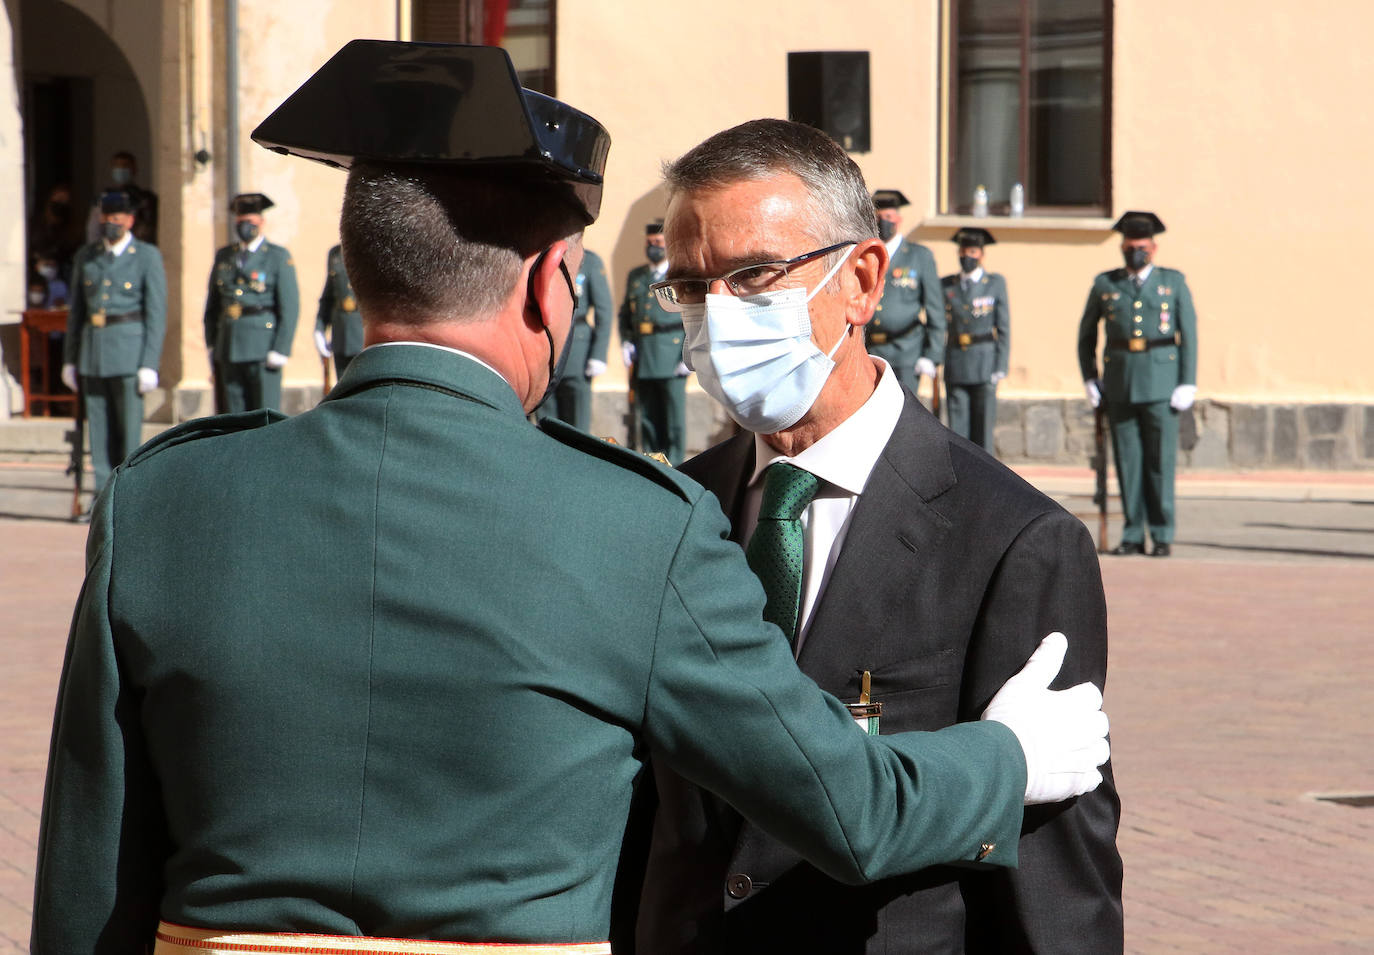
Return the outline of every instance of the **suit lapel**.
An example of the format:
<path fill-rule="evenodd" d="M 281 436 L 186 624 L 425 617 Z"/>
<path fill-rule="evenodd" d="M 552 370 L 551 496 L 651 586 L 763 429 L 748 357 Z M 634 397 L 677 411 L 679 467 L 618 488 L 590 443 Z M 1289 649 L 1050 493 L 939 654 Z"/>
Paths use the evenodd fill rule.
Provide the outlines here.
<path fill-rule="evenodd" d="M 742 430 L 741 433 L 714 447 L 684 464 L 682 470 L 715 496 L 731 527 L 730 538 L 742 546 L 745 542 L 740 527 L 747 484 L 754 466 L 754 435 Z"/>

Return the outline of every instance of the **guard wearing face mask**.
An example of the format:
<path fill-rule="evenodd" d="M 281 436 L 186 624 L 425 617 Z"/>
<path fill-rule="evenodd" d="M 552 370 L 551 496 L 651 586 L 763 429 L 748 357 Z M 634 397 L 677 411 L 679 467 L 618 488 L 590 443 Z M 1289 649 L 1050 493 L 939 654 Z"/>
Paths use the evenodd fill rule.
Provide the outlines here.
<path fill-rule="evenodd" d="M 907 241 L 901 233 L 902 218 L 899 209 L 910 202 L 900 191 L 883 189 L 873 192 L 873 200 L 878 219 L 879 236 L 887 246 L 889 258 L 882 299 L 872 319 L 864 328 L 868 354 L 882 358 L 891 365 L 901 384 L 914 394 L 919 394 L 920 377 L 934 378 L 945 356 L 946 344 L 946 320 L 944 299 L 940 292 L 938 274 L 933 254 L 924 246 Z M 925 313 L 925 322 L 920 321 L 922 309 Z"/>
<path fill-rule="evenodd" d="M 1174 480 L 1180 413 L 1192 408 L 1196 390 L 1196 314 L 1183 272 L 1154 265 L 1155 237 L 1166 229 L 1155 213 L 1130 211 L 1113 226 L 1123 237 L 1121 248 L 1125 266 L 1096 276 L 1081 319 L 1078 338 L 1078 357 L 1088 399 L 1095 409 L 1104 401 L 1110 426 L 1124 519 L 1121 541 L 1110 553 L 1118 555 L 1144 554 L 1146 528 L 1153 543 L 1150 556 L 1169 557 L 1174 536 Z M 1106 327 L 1100 378 L 1097 363 L 1098 323 Z"/>
<path fill-rule="evenodd" d="M 87 422 L 96 493 L 106 484 L 113 470 L 140 444 L 144 394 L 158 386 L 158 371 L 166 327 L 166 281 L 159 249 L 134 237 L 132 229 L 136 221 L 128 194 L 108 191 L 100 199 L 102 238 L 81 248 L 72 266 L 76 291 L 70 302 L 64 347 L 63 382 L 82 397 Z"/>
<path fill-rule="evenodd" d="M 686 447 L 686 376 L 691 372 L 683 360 L 683 324 L 679 315 L 663 310 L 649 287 L 663 278 L 668 268 L 662 223 L 660 219 L 646 226 L 646 263 L 629 272 L 625 296 L 619 313 L 622 354 L 626 367 L 631 369 L 640 410 L 640 447 L 642 451 L 663 453 L 674 466 L 684 459 Z"/>
<path fill-rule="evenodd" d="M 217 251 L 210 278 L 204 318 L 205 340 L 216 379 L 216 399 L 222 413 L 264 408 L 281 410 L 282 369 L 288 361 L 298 318 L 299 298 L 294 262 L 287 248 L 268 242 L 263 235 L 263 212 L 274 203 L 260 192 L 235 196 L 230 204 L 237 241 Z"/>
<path fill-rule="evenodd" d="M 113 154 L 109 170 L 109 190 L 123 192 L 128 195 L 135 218 L 132 230 L 136 239 L 147 243 L 157 245 L 159 200 L 156 193 L 138 184 L 138 168 L 135 156 L 126 150 Z M 94 207 L 87 223 L 87 237 L 90 242 L 100 238 L 101 222 L 99 208 Z"/>
<path fill-rule="evenodd" d="M 1001 274 L 986 272 L 983 267 L 984 248 L 996 241 L 988 230 L 980 228 L 962 228 L 951 238 L 959 247 L 960 272 L 940 279 L 949 323 L 945 368 L 946 404 L 949 428 L 956 433 L 977 443 L 991 454 L 995 454 L 996 385 L 1007 375 L 1009 356 L 1009 307 L 1006 281 Z"/>

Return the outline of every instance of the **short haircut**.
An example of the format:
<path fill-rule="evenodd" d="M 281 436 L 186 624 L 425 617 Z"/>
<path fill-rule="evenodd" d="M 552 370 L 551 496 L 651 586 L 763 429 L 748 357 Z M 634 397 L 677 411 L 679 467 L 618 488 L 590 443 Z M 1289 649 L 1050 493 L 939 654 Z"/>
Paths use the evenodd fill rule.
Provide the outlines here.
<path fill-rule="evenodd" d="M 497 312 L 514 290 L 524 258 L 562 239 L 576 240 L 584 220 L 558 187 L 535 180 L 508 178 L 488 172 L 386 164 L 359 163 L 352 167 L 346 185 L 339 227 L 345 268 L 364 312 L 385 313 L 389 320 L 422 324 L 438 321 L 480 320 Z"/>
<path fill-rule="evenodd" d="M 113 155 L 112 160 L 124 160 L 128 162 L 136 168 L 137 166 L 137 161 L 135 157 L 131 152 L 125 151 L 119 151 Z"/>
<path fill-rule="evenodd" d="M 807 188 L 815 204 L 817 216 L 807 223 L 817 242 L 824 245 L 853 240 L 858 241 L 877 236 L 877 224 L 872 199 L 859 167 L 833 139 L 811 126 L 779 119 L 756 119 L 715 134 L 664 167 L 664 177 L 670 200 L 676 194 L 710 189 L 787 172 L 798 177 Z"/>

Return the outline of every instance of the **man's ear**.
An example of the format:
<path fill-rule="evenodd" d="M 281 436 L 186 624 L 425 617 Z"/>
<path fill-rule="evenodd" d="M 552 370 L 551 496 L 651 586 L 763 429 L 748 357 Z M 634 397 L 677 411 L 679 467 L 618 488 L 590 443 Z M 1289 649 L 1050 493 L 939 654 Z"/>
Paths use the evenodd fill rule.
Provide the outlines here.
<path fill-rule="evenodd" d="M 874 238 L 859 243 L 852 254 L 855 261 L 855 279 L 846 302 L 846 321 L 851 325 L 862 326 L 870 320 L 881 300 L 889 258 L 886 246 L 881 240 Z"/>
<path fill-rule="evenodd" d="M 535 323 L 540 327 L 547 327 L 561 300 L 560 296 L 567 297 L 566 283 L 562 276 L 560 266 L 566 255 L 569 247 L 566 240 L 559 240 L 537 255 L 530 266 L 527 285 L 526 320 Z"/>

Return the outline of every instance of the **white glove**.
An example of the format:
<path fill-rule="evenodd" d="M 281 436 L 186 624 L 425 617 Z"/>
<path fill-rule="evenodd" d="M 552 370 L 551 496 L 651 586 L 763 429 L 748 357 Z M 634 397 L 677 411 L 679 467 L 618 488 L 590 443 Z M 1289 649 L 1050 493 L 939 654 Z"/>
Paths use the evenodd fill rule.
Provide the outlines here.
<path fill-rule="evenodd" d="M 74 364 L 63 364 L 61 368 L 60 376 L 63 383 L 73 392 L 79 391 L 76 368 Z"/>
<path fill-rule="evenodd" d="M 594 378 L 604 373 L 607 369 L 606 362 L 593 358 L 589 358 L 586 363 L 584 370 L 584 377 L 589 378 Z"/>
<path fill-rule="evenodd" d="M 322 358 L 329 358 L 332 354 L 332 350 L 324 332 L 322 329 L 316 329 L 314 333 L 314 340 L 317 351 Z"/>
<path fill-rule="evenodd" d="M 1196 392 L 1196 385 L 1180 384 L 1171 393 L 1170 404 L 1173 409 L 1180 411 L 1187 410 L 1193 406 Z"/>
<path fill-rule="evenodd" d="M 996 385 L 999 382 L 1006 377 L 1006 372 L 996 371 L 991 375 L 990 384 Z"/>
<path fill-rule="evenodd" d="M 267 368 L 271 370 L 277 370 L 283 367 L 289 361 L 288 356 L 282 354 L 275 351 L 269 350 L 267 354 L 264 362 Z"/>
<path fill-rule="evenodd" d="M 144 395 L 158 387 L 159 379 L 158 372 L 152 368 L 140 367 L 137 371 L 137 390 L 140 395 Z"/>
<path fill-rule="evenodd" d="M 691 374 L 691 369 L 689 369 L 685 362 L 679 361 L 675 367 L 674 372 L 674 377 L 684 377 Z"/>
<path fill-rule="evenodd" d="M 915 370 L 918 375 L 931 378 L 935 377 L 936 373 L 936 367 L 932 360 L 926 357 L 920 357 L 915 364 Z"/>
<path fill-rule="evenodd" d="M 624 363 L 627 368 L 631 366 L 634 362 L 637 354 L 635 345 L 631 342 L 623 342 L 621 350 Z"/>
<path fill-rule="evenodd" d="M 1005 682 L 983 713 L 982 719 L 1000 721 L 1014 732 L 1025 754 L 1027 769 L 1026 805 L 1058 802 L 1093 790 L 1103 780 L 1098 767 L 1109 759 L 1108 720 L 1102 709 L 1102 695 L 1096 686 L 1085 682 L 1063 691 L 1051 691 L 1048 686 L 1059 672 L 1068 645 L 1063 633 L 1053 632 L 1044 639 L 1020 672 Z"/>
<path fill-rule="evenodd" d="M 1084 386 L 1087 399 L 1093 409 L 1098 408 L 1101 402 L 1101 382 L 1097 379 L 1089 379 L 1084 381 Z"/>

